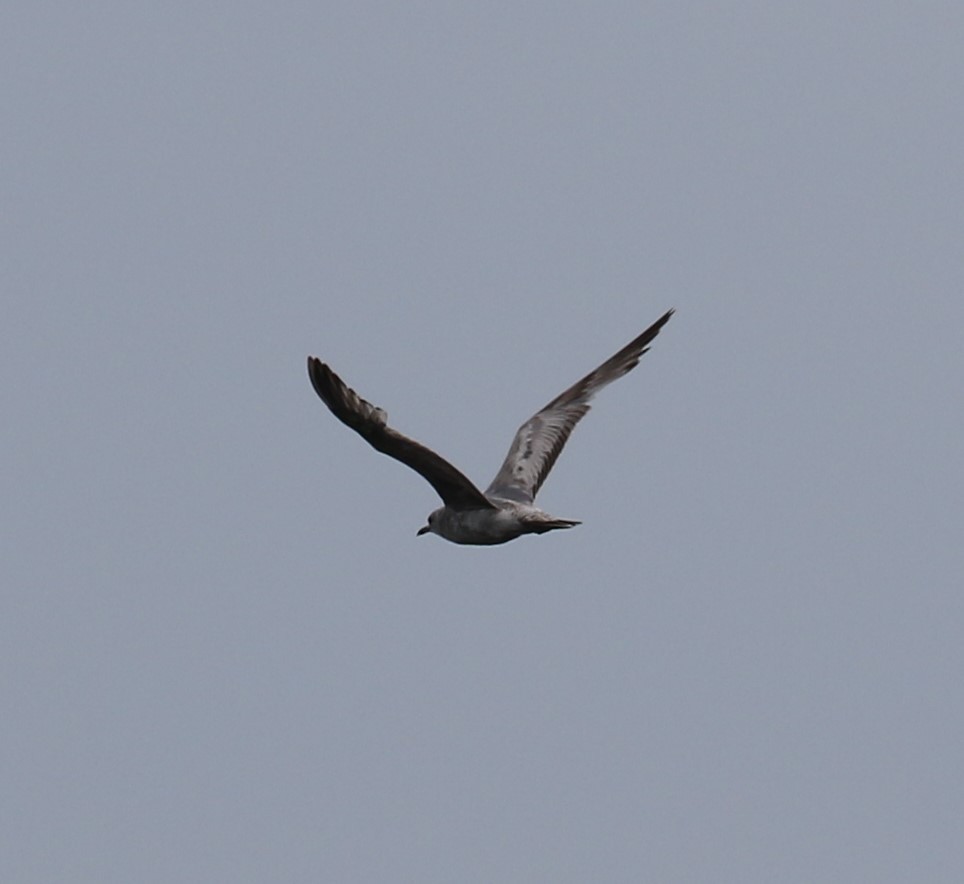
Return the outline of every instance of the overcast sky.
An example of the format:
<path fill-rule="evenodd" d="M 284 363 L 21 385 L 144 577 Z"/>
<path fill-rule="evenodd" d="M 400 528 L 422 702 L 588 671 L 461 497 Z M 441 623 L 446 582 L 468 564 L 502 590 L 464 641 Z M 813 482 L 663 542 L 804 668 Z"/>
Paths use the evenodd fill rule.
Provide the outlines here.
<path fill-rule="evenodd" d="M 964 490 L 962 394 L 964 387 L 964 6 L 957 2 L 765 2 L 85 4 L 11 0 L 0 13 L 2 257 L 2 612 L 0 616 L 0 878 L 5 882 L 777 882 L 964 881 Z M 635 372 L 603 391 L 555 467 L 539 503 L 582 526 L 493 548 L 461 547 L 414 533 L 440 501 L 419 475 L 376 453 L 330 415 L 308 385 L 304 357 L 318 354 L 404 431 L 434 447 L 483 487 L 494 475 L 518 423 L 673 307 L 678 310 Z"/>

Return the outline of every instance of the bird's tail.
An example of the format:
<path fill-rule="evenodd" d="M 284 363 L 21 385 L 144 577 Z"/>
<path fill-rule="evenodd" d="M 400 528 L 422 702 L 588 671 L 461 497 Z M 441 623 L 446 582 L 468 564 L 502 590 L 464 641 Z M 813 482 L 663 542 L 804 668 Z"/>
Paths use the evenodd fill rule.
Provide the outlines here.
<path fill-rule="evenodd" d="M 581 521 L 555 518 L 536 521 L 530 523 L 532 533 L 542 534 L 555 529 L 567 529 L 582 524 Z"/>

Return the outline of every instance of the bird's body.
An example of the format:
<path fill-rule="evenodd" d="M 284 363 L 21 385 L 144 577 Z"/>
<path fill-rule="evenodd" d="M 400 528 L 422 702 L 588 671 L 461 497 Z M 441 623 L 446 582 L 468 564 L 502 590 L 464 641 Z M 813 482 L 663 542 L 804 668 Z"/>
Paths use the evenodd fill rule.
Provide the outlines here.
<path fill-rule="evenodd" d="M 532 505 L 490 497 L 493 508 L 458 509 L 445 506 L 430 514 L 427 525 L 420 529 L 419 534 L 431 531 L 454 543 L 478 545 L 496 545 L 512 540 L 524 534 L 533 533 L 540 534 L 554 529 L 567 528 L 580 524 L 578 521 L 556 518 Z"/>
<path fill-rule="evenodd" d="M 445 504 L 430 514 L 427 524 L 417 534 L 432 532 L 456 544 L 497 545 L 523 535 L 573 527 L 581 522 L 551 516 L 534 505 L 534 499 L 576 424 L 589 411 L 589 402 L 600 388 L 631 371 L 671 315 L 672 309 L 620 351 L 545 406 L 518 429 L 501 468 L 484 493 L 450 463 L 435 452 L 389 427 L 385 411 L 360 398 L 325 364 L 313 357 L 308 357 L 308 373 L 315 390 L 336 417 L 358 433 L 376 449 L 415 469 L 433 486 Z"/>

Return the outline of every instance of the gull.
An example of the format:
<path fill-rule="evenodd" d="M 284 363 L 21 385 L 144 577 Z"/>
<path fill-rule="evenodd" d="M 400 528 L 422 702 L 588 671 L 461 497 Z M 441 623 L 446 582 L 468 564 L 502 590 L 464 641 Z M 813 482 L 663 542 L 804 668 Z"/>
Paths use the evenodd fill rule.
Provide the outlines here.
<path fill-rule="evenodd" d="M 525 534 L 539 534 L 580 525 L 579 521 L 554 517 L 534 505 L 534 499 L 579 420 L 590 410 L 589 402 L 600 389 L 631 371 L 673 313 L 672 308 L 621 350 L 547 404 L 519 427 L 506 457 L 494 479 L 483 493 L 458 469 L 434 451 L 388 426 L 386 412 L 361 398 L 327 364 L 308 356 L 308 374 L 316 393 L 339 420 L 363 437 L 372 447 L 412 468 L 430 483 L 445 504 L 429 514 L 427 524 L 417 531 L 418 536 L 431 532 L 457 544 L 488 545 L 502 544 Z"/>

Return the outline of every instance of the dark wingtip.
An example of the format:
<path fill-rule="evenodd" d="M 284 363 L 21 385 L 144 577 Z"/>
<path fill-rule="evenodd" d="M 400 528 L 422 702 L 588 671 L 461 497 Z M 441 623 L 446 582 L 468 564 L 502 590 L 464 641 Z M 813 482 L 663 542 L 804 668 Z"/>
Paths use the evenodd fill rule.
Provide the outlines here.
<path fill-rule="evenodd" d="M 630 367 L 634 367 L 638 362 L 639 357 L 648 352 L 648 346 L 656 337 L 675 312 L 675 308 L 670 308 L 666 313 L 657 320 L 631 343 L 626 349 L 628 349 L 634 345 L 644 345 L 639 351 L 636 362 Z"/>
<path fill-rule="evenodd" d="M 320 387 L 319 387 L 322 364 L 316 357 L 308 356 L 307 361 L 307 365 L 308 375 L 313 387 L 318 395 L 322 395 Z"/>
<path fill-rule="evenodd" d="M 309 378 L 316 393 L 327 403 L 331 394 L 332 388 L 332 373 L 330 368 L 315 357 L 309 356 L 307 360 L 307 366 Z"/>

